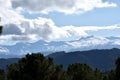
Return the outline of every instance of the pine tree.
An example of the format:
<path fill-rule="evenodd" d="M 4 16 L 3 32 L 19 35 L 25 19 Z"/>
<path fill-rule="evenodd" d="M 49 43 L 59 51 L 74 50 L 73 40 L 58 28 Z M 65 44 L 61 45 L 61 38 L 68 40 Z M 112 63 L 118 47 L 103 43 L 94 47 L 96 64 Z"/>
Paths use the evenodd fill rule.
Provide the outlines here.
<path fill-rule="evenodd" d="M 94 72 L 94 80 L 102 80 L 103 79 L 102 74 L 99 69 L 96 68 Z"/>
<path fill-rule="evenodd" d="M 21 61 L 20 59 L 18 63 L 12 64 L 8 67 L 8 77 L 7 75 L 8 80 L 49 80 L 52 75 L 51 73 L 53 72 L 53 68 L 54 68 L 52 59 L 50 58 L 46 59 L 42 54 L 30 54 L 32 55 L 27 54 L 25 58 L 22 58 Z"/>
<path fill-rule="evenodd" d="M 0 69 L 0 80 L 4 80 L 5 78 L 5 74 L 4 70 Z"/>
<path fill-rule="evenodd" d="M 68 69 L 67 70 L 68 75 L 69 75 L 72 80 L 92 80 L 93 78 L 93 71 L 90 67 L 85 64 L 75 63 L 77 64 L 73 64 L 69 65 Z"/>
<path fill-rule="evenodd" d="M 115 65 L 116 63 L 115 75 L 115 80 L 120 80 L 120 57 L 116 60 Z"/>
<path fill-rule="evenodd" d="M 2 28 L 4 27 L 0 26 L 0 35 L 2 32 Z"/>
<path fill-rule="evenodd" d="M 8 80 L 70 80 L 68 76 L 64 70 L 63 69 L 61 65 L 55 66 L 53 63 L 53 59 L 51 58 L 47 58 L 43 56 L 43 55 L 39 53 L 40 54 L 30 54 L 32 55 L 27 54 L 26 57 L 19 60 L 18 63 L 10 64 L 12 65 L 8 66 L 7 79 Z"/>

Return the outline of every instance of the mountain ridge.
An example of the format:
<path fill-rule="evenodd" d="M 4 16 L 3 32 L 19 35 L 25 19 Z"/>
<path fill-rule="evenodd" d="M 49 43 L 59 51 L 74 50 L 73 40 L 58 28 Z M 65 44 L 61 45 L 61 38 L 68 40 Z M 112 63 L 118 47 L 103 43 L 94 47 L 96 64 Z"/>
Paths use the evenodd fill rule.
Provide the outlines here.
<path fill-rule="evenodd" d="M 97 68 L 101 70 L 103 72 L 105 72 L 115 68 L 115 61 L 119 56 L 120 58 L 120 49 L 116 48 L 112 48 L 114 49 L 103 49 L 99 50 L 99 49 L 84 51 L 79 51 L 71 52 L 65 53 L 67 52 L 59 52 L 48 55 L 48 57 L 52 57 L 54 61 L 54 63 L 58 65 L 58 64 L 62 64 L 65 70 L 66 68 L 67 70 L 67 66 L 70 64 L 77 63 L 84 63 L 88 65 L 94 69 Z"/>
<path fill-rule="evenodd" d="M 67 68 L 69 64 L 80 63 L 84 63 L 88 65 L 94 69 L 97 68 L 101 70 L 103 72 L 105 72 L 115 68 L 115 61 L 119 56 L 120 58 L 120 49 L 116 48 L 112 48 L 114 49 L 97 49 L 84 51 L 80 51 L 66 52 L 65 51 L 57 52 L 47 55 L 46 58 L 48 57 L 52 57 L 55 64 L 55 65 L 59 65 L 62 64 L 64 69 L 68 69 Z M 0 61 L 0 68 L 5 69 L 6 69 L 6 66 L 13 63 L 17 62 L 20 58 L 5 58 L 7 59 L 1 58 Z"/>
<path fill-rule="evenodd" d="M 6 46 L 0 46 L 1 47 L 0 49 L 5 48 L 3 49 L 7 50 L 6 52 L 2 52 L 2 50 L 0 50 L 0 54 L 1 53 L 9 55 L 10 54 L 15 55 L 17 54 L 19 56 L 27 54 L 25 53 L 30 53 L 35 52 L 33 53 L 40 52 L 44 53 L 44 55 L 49 55 L 50 53 L 62 51 L 70 52 L 73 51 L 81 51 L 95 49 L 110 49 L 115 47 L 116 48 L 120 48 L 120 37 L 113 37 L 107 38 L 109 37 L 92 36 L 88 36 L 86 37 L 81 37 L 81 38 L 77 40 L 67 41 L 54 41 L 48 42 L 41 40 L 38 41 L 33 43 L 17 43 L 16 45 Z"/>

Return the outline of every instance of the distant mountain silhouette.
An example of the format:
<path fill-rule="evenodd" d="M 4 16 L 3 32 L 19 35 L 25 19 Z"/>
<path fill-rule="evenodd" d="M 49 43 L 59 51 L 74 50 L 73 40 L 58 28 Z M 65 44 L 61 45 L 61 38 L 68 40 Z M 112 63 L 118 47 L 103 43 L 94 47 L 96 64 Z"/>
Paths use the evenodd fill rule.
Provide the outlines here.
<path fill-rule="evenodd" d="M 18 56 L 18 57 L 22 55 L 26 55 L 24 54 L 27 53 L 35 52 L 33 53 L 40 52 L 44 53 L 44 55 L 47 55 L 54 52 L 64 51 L 68 52 L 75 51 L 82 51 L 96 49 L 110 49 L 115 47 L 116 48 L 120 48 L 120 37 L 108 37 L 92 36 L 85 36 L 87 37 L 82 37 L 76 40 L 66 41 L 53 41 L 49 42 L 42 40 L 37 41 L 37 42 L 30 43 L 24 42 L 26 43 L 18 43 L 14 45 L 8 45 L 0 46 L 0 58 L 12 57 L 13 56 Z M 15 54 L 18 53 L 20 54 Z M 5 55 L 7 54 L 8 56 Z"/>
<path fill-rule="evenodd" d="M 85 63 L 87 64 L 94 69 L 97 68 L 104 72 L 107 71 L 111 70 L 111 69 L 115 68 L 115 64 L 114 64 L 116 59 L 120 56 L 120 49 L 114 48 L 112 49 L 105 49 L 97 50 L 99 49 L 84 51 L 79 51 L 69 52 L 67 53 L 63 51 L 54 53 L 47 56 L 45 57 L 52 57 L 54 59 L 54 63 L 57 64 L 62 64 L 64 68 L 65 70 L 69 64 L 76 63 Z M 7 59 L 0 59 L 0 68 L 2 69 L 6 69 L 6 66 L 13 63 L 17 62 L 20 58 L 9 58 Z"/>
<path fill-rule="evenodd" d="M 5 70 L 8 64 L 9 65 L 13 63 L 15 63 L 20 59 L 18 58 L 10 58 L 6 59 L 0 59 L 0 69 L 4 69 Z"/>
<path fill-rule="evenodd" d="M 106 71 L 113 69 L 115 67 L 115 63 L 114 65 L 116 59 L 120 56 L 120 49 L 114 48 L 112 49 L 104 49 L 100 50 L 96 49 L 97 50 L 82 51 L 78 51 L 66 53 L 64 51 L 62 52 L 58 52 L 48 55 L 48 57 L 52 57 L 54 60 L 55 64 L 62 64 L 65 69 L 66 69 L 69 64 L 76 63 L 85 63 L 89 65 L 91 67 L 95 69 L 96 68 L 100 69 L 100 70 L 105 72 Z"/>

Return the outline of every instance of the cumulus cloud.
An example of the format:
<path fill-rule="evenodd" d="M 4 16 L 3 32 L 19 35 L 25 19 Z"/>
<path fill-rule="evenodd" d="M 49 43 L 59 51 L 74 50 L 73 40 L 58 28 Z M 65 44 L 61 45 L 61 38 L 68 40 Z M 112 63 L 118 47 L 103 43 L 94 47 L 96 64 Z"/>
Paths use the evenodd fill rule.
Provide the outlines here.
<path fill-rule="evenodd" d="M 101 0 L 30 0 L 32 1 L 28 0 L 13 0 L 12 3 L 13 8 L 16 8 L 21 7 L 28 10 L 28 11 L 33 12 L 38 12 L 47 13 L 52 11 L 56 11 L 61 12 L 67 14 L 81 13 L 92 10 L 95 8 L 99 8 L 110 7 L 115 7 L 118 5 L 114 3 L 104 2 Z"/>
<path fill-rule="evenodd" d="M 56 26 L 54 22 L 51 19 L 43 18 L 40 17 L 36 19 L 28 19 L 24 18 L 24 16 L 19 13 L 19 9 L 23 8 L 28 10 L 32 12 L 44 12 L 49 13 L 47 12 L 55 11 L 62 12 L 66 14 L 71 14 L 80 12 L 84 12 L 89 11 L 95 8 L 111 7 L 115 7 L 118 6 L 114 3 L 102 2 L 102 0 L 30 0 L 0 0 L 0 8 L 1 12 L 0 13 L 0 17 L 2 18 L 2 22 L 0 23 L 4 26 L 3 29 L 3 33 L 1 37 L 0 35 L 0 45 L 11 44 L 12 42 L 12 45 L 18 42 L 31 42 L 36 41 L 41 39 L 49 41 L 54 41 L 52 40 L 60 39 L 76 37 L 84 36 L 88 36 L 87 30 L 88 31 L 94 31 L 108 29 L 113 29 L 120 28 L 116 25 L 106 27 L 88 26 L 82 26 L 78 27 L 74 26 L 66 26 L 60 27 Z"/>
<path fill-rule="evenodd" d="M 51 19 L 41 18 L 37 18 L 39 19 L 28 20 L 30 19 L 24 19 L 23 22 L 22 20 L 20 24 L 9 24 L 6 26 L 4 26 L 3 30 L 3 34 L 1 37 L 5 38 L 9 38 L 10 40 L 25 41 L 31 41 L 40 39 L 47 40 L 51 41 L 52 40 L 63 38 L 67 38 L 73 36 L 83 36 L 87 35 L 84 31 L 80 31 L 79 33 L 73 30 L 73 33 L 72 31 L 70 32 L 67 31 L 59 27 L 57 27 Z M 7 37 L 4 37 L 2 36 L 6 36 Z"/>
<path fill-rule="evenodd" d="M 0 7 L 8 8 L 12 7 L 10 6 L 12 5 L 10 0 L 0 0 Z"/>
<path fill-rule="evenodd" d="M 3 25 L 15 23 L 19 24 L 20 21 L 24 19 L 24 17 L 17 12 L 17 11 L 12 8 L 12 5 L 11 0 L 0 0 L 0 16 L 1 20 L 0 24 Z"/>
<path fill-rule="evenodd" d="M 88 32 L 89 31 L 107 30 L 109 30 L 120 29 L 120 26 L 119 25 L 103 26 L 78 26 L 80 27 L 74 26 L 66 26 L 60 27 L 56 26 L 54 22 L 50 19 L 44 18 L 39 18 L 37 19 L 24 19 L 24 20 L 20 22 L 20 24 L 15 23 L 13 24 L 9 24 L 5 26 L 4 26 L 3 30 L 3 34 L 4 35 L 0 36 L 1 39 L 9 41 L 7 40 L 9 40 L 17 42 L 32 42 L 42 39 L 48 41 L 53 41 L 58 39 L 62 39 L 76 37 L 88 36 L 89 35 Z"/>
<path fill-rule="evenodd" d="M 14 34 L 18 35 L 22 34 L 21 30 L 20 29 L 17 25 L 13 24 L 6 24 L 8 25 L 4 25 L 3 32 L 2 34 L 5 35 L 10 35 Z"/>

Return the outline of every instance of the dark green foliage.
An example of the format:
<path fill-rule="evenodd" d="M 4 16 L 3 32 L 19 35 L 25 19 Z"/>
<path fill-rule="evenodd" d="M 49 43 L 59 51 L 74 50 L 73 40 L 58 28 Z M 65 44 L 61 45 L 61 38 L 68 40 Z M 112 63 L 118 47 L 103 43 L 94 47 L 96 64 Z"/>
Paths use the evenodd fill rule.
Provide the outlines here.
<path fill-rule="evenodd" d="M 0 69 L 0 80 L 4 80 L 5 78 L 5 74 L 4 70 Z"/>
<path fill-rule="evenodd" d="M 42 54 L 30 54 L 32 55 L 27 54 L 25 58 L 23 58 L 20 60 L 19 61 L 17 64 L 13 64 L 8 67 L 8 80 L 49 80 L 49 76 L 50 77 L 54 67 L 53 64 L 53 63 L 51 58 L 46 59 Z"/>
<path fill-rule="evenodd" d="M 116 75 L 115 77 L 116 79 L 114 80 L 120 80 L 120 56 L 116 61 L 116 63 L 115 61 L 116 67 L 115 71 Z"/>
<path fill-rule="evenodd" d="M 115 61 L 116 66 L 115 70 L 112 70 L 107 73 L 104 77 L 103 80 L 120 80 L 120 56 L 116 61 L 116 63 Z"/>
<path fill-rule="evenodd" d="M 108 79 L 111 80 L 115 80 L 115 70 L 111 70 L 108 74 Z"/>
<path fill-rule="evenodd" d="M 27 54 L 25 58 L 22 58 L 22 59 L 17 62 L 19 63 L 11 64 L 8 68 L 8 72 L 7 79 L 10 80 L 69 80 L 67 74 L 63 71 L 62 66 L 54 66 L 52 58 L 47 58 L 47 59 L 41 54 L 30 54 L 32 55 Z"/>
<path fill-rule="evenodd" d="M 92 80 L 102 80 L 103 78 L 103 76 L 99 69 L 96 68 L 94 72 L 94 79 Z"/>
<path fill-rule="evenodd" d="M 92 73 L 93 75 L 93 70 L 88 66 L 85 64 L 75 63 L 77 64 L 73 64 L 69 65 L 67 72 L 69 76 L 70 76 L 72 80 L 92 80 L 93 76 Z"/>
<path fill-rule="evenodd" d="M 4 27 L 0 26 L 0 35 L 2 32 L 2 28 Z"/>
<path fill-rule="evenodd" d="M 51 80 L 70 80 L 69 76 L 67 75 L 65 71 L 63 71 L 62 65 L 58 65 L 60 66 L 57 66 L 54 68 L 53 75 L 51 78 Z"/>
<path fill-rule="evenodd" d="M 103 78 L 103 80 L 109 80 L 108 76 L 106 74 Z M 114 80 L 114 79 L 113 78 L 113 80 Z"/>

